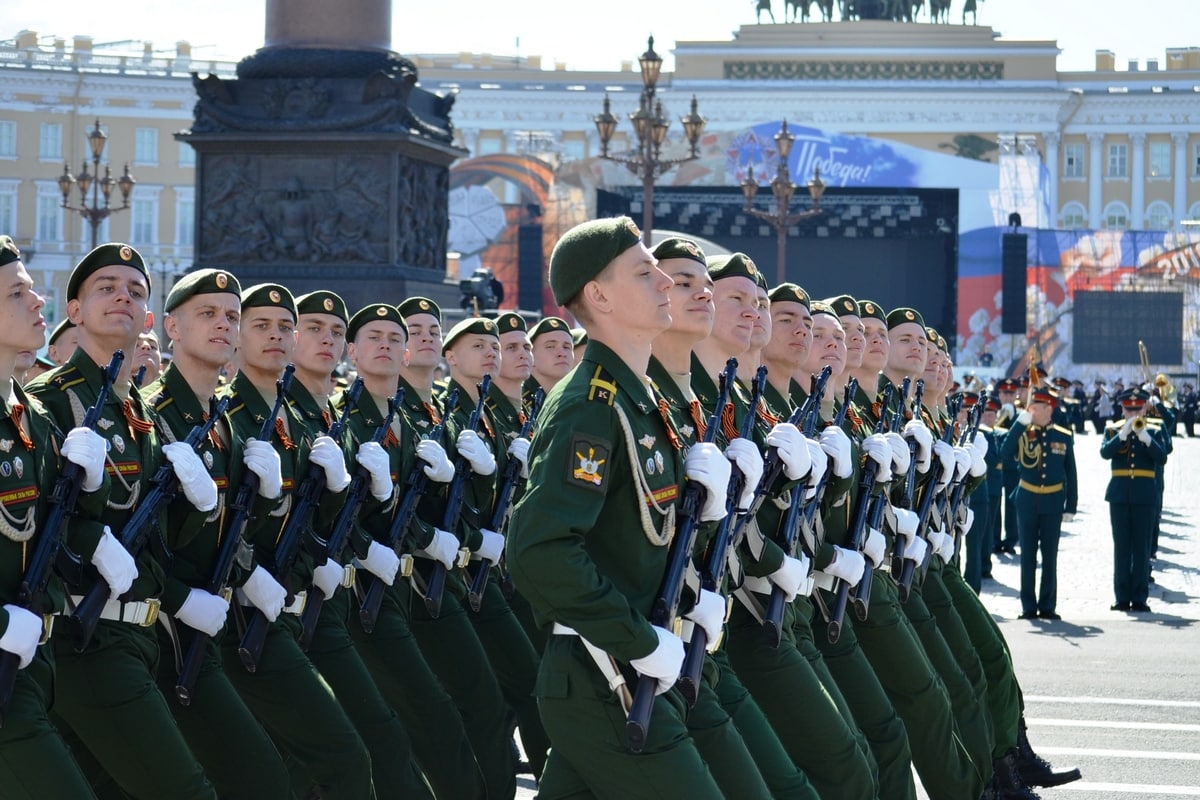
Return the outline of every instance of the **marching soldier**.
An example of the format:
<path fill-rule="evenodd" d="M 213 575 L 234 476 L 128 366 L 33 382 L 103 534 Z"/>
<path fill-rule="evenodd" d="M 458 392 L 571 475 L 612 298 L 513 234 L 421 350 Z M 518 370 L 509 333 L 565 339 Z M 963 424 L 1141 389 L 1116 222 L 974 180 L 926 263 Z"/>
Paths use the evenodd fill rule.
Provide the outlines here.
<path fill-rule="evenodd" d="M 78 345 L 78 331 L 74 323 L 68 317 L 57 324 L 50 336 L 48 342 L 48 356 L 56 366 L 63 364 L 74 352 Z"/>
<path fill-rule="evenodd" d="M 995 543 L 993 552 L 998 555 L 1004 554 L 1015 555 L 1019 540 L 1014 496 L 1019 480 L 1019 472 L 1015 455 L 1001 456 L 1003 478 L 1002 482 L 1004 499 L 1002 516 L 995 532 Z M 997 396 L 1001 404 L 1001 409 L 997 416 L 996 427 L 1007 431 L 1016 419 L 1021 401 L 1018 397 L 1019 382 L 1015 379 L 1006 377 L 996 383 Z"/>
<path fill-rule="evenodd" d="M 542 319 L 527 332 L 532 346 L 532 373 L 524 386 L 526 399 L 540 386 L 547 393 L 570 371 L 575 362 L 576 351 L 570 328 L 561 318 L 550 316 Z"/>

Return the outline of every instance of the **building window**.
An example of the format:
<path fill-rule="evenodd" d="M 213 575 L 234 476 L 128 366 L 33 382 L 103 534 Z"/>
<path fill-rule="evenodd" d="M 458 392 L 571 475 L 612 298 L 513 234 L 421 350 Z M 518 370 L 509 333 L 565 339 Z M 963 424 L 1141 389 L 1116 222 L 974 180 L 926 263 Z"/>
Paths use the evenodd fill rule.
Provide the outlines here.
<path fill-rule="evenodd" d="M 1124 230 L 1128 229 L 1129 221 L 1128 223 L 1129 213 L 1127 207 L 1123 204 L 1118 202 L 1114 202 L 1105 207 L 1103 217 L 1103 228 L 1110 230 Z"/>
<path fill-rule="evenodd" d="M 138 127 L 135 132 L 135 151 L 134 160 L 136 165 L 153 166 L 158 165 L 158 130 L 154 128 L 144 128 Z"/>
<path fill-rule="evenodd" d="M 1200 144 L 1195 144 L 1193 147 L 1193 177 L 1200 177 Z"/>
<path fill-rule="evenodd" d="M 144 246 L 156 244 L 157 238 L 157 225 L 158 207 L 157 196 L 153 199 L 147 198 L 134 198 L 131 203 L 131 229 L 130 242 L 136 246 Z"/>
<path fill-rule="evenodd" d="M 564 161 L 570 162 L 584 160 L 587 156 L 586 150 L 587 142 L 583 139 L 565 139 L 562 144 L 562 152 Z"/>
<path fill-rule="evenodd" d="M 16 122 L 12 121 L 0 121 L 0 158 L 15 158 L 17 154 L 16 151 Z"/>
<path fill-rule="evenodd" d="M 61 194 L 44 190 L 39 192 L 36 205 L 37 217 L 36 229 L 38 242 L 58 242 L 62 240 L 62 219 Z"/>
<path fill-rule="evenodd" d="M 42 123 L 40 127 L 39 159 L 57 161 L 63 159 L 62 140 L 62 123 Z"/>
<path fill-rule="evenodd" d="M 1108 147 L 1108 162 L 1107 177 L 1114 178 L 1124 178 L 1128 177 L 1128 145 L 1124 144 L 1110 144 Z"/>
<path fill-rule="evenodd" d="M 1164 141 L 1149 142 L 1148 157 L 1148 176 L 1154 178 L 1166 178 L 1171 176 L 1171 143 Z"/>
<path fill-rule="evenodd" d="M 481 156 L 501 153 L 503 150 L 503 141 L 498 135 L 481 135 L 478 140 L 475 156 Z"/>
<path fill-rule="evenodd" d="M 1153 231 L 1167 231 L 1171 230 L 1173 224 L 1171 207 L 1165 202 L 1158 201 L 1151 204 L 1146 212 L 1145 219 L 1145 229 Z"/>
<path fill-rule="evenodd" d="M 1082 205 L 1078 203 L 1073 202 L 1067 204 L 1062 211 L 1062 227 L 1065 229 L 1081 229 L 1086 227 L 1088 221 L 1086 208 Z"/>
<path fill-rule="evenodd" d="M 16 234 L 17 195 L 17 186 L 20 182 L 16 180 L 0 180 L 0 231 Z"/>
<path fill-rule="evenodd" d="M 194 167 L 196 163 L 195 150 L 188 142 L 178 142 L 179 151 L 178 158 L 178 166 L 183 167 Z"/>
<path fill-rule="evenodd" d="M 182 247 L 194 247 L 195 229 L 195 214 L 194 191 L 190 188 L 176 188 L 176 226 L 175 245 Z"/>
<path fill-rule="evenodd" d="M 1084 146 L 1080 143 L 1065 144 L 1064 151 L 1063 178 L 1082 178 L 1085 174 L 1085 166 Z"/>

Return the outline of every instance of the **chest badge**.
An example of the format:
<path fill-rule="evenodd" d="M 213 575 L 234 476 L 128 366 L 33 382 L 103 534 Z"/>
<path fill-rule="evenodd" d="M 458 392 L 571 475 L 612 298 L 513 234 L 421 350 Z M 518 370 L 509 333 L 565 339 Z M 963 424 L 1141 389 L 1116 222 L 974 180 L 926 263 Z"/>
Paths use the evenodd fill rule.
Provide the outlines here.
<path fill-rule="evenodd" d="M 113 434 L 111 441 L 113 446 L 117 451 L 119 453 L 123 454 L 125 451 L 125 443 L 120 434 Z"/>
<path fill-rule="evenodd" d="M 638 440 L 639 444 L 648 449 L 652 448 L 656 440 L 654 436 L 647 434 L 642 437 Z M 3 444 L 0 442 L 0 449 L 8 449 L 3 447 Z"/>
<path fill-rule="evenodd" d="M 18 478 L 23 478 L 24 469 L 23 460 L 19 456 L 13 459 L 13 471 Z"/>
<path fill-rule="evenodd" d="M 9 462 L 5 461 L 6 462 L 0 462 L 0 476 L 7 478 L 12 474 L 12 466 Z"/>
<path fill-rule="evenodd" d="M 106 418 L 102 418 L 97 421 L 97 426 L 102 430 L 108 430 L 115 423 L 111 420 Z"/>
<path fill-rule="evenodd" d="M 214 463 L 214 458 L 212 452 L 207 450 L 203 453 L 202 458 L 207 469 L 211 471 Z"/>
<path fill-rule="evenodd" d="M 0 439 L 0 452 L 4 452 L 6 453 L 11 450 L 14 443 L 13 440 L 4 439 Z"/>
<path fill-rule="evenodd" d="M 686 437 L 691 437 L 695 430 L 695 428 L 689 424 L 684 424 L 679 427 L 680 432 Z"/>

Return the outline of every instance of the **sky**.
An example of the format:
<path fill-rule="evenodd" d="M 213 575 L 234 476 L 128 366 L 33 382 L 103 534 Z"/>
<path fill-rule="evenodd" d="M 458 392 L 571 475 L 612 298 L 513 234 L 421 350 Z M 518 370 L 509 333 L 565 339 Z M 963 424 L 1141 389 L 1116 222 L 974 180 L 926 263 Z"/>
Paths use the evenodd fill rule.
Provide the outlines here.
<path fill-rule="evenodd" d="M 676 41 L 725 41 L 741 26 L 755 24 L 755 0 L 604 0 L 601 4 L 554 0 L 393 0 L 392 49 L 402 54 L 484 52 L 500 55 L 541 55 L 544 69 L 562 61 L 571 69 L 616 70 L 645 50 L 647 35 L 654 35 L 666 70 L 672 69 L 671 48 Z M 0 39 L 12 38 L 23 28 L 70 40 L 75 35 L 91 35 L 96 43 L 132 40 L 153 42 L 155 49 L 173 53 L 175 41 L 190 41 L 195 59 L 239 58 L 255 51 L 263 42 L 265 0 L 4 0 Z M 1060 71 L 1093 70 L 1096 49 L 1113 50 L 1120 70 L 1131 59 L 1157 58 L 1165 69 L 1165 48 L 1200 45 L 1200 33 L 1195 26 L 1198 0 L 979 0 L 978 23 L 992 27 L 1003 39 L 1058 41 Z M 951 21 L 960 22 L 963 0 L 952 0 Z M 776 20 L 783 21 L 783 0 L 772 0 Z"/>

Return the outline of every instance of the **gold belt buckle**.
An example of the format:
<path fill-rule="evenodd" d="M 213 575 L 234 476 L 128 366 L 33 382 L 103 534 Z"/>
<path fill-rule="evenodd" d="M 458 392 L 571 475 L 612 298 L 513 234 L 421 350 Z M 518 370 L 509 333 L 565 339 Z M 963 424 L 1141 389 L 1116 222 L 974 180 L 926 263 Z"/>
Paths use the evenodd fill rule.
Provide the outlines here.
<path fill-rule="evenodd" d="M 349 589 L 354 586 L 356 575 L 356 567 L 352 564 L 348 563 L 343 566 L 343 575 L 341 585 L 344 588 Z"/>
<path fill-rule="evenodd" d="M 138 623 L 142 627 L 150 627 L 154 625 L 158 619 L 161 603 L 158 598 L 150 598 L 145 601 L 147 608 L 145 617 L 143 621 Z"/>
<path fill-rule="evenodd" d="M 455 562 L 455 567 L 459 569 L 465 568 L 470 563 L 471 552 L 468 548 L 464 547 L 460 549 L 459 548 Z"/>
<path fill-rule="evenodd" d="M 231 602 L 233 597 L 233 587 L 227 586 L 220 591 L 219 596 L 227 602 Z"/>
<path fill-rule="evenodd" d="M 682 629 L 684 620 L 682 616 L 676 616 L 672 625 L 672 631 L 676 637 L 682 637 Z"/>
<path fill-rule="evenodd" d="M 38 644 L 41 645 L 46 644 L 50 639 L 54 627 L 56 614 L 42 614 L 42 634 Z"/>
<path fill-rule="evenodd" d="M 411 577 L 414 565 L 414 559 L 412 555 L 407 553 L 400 557 L 399 575 L 402 577 L 407 578 Z"/>

